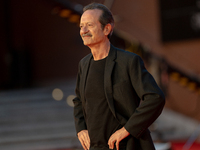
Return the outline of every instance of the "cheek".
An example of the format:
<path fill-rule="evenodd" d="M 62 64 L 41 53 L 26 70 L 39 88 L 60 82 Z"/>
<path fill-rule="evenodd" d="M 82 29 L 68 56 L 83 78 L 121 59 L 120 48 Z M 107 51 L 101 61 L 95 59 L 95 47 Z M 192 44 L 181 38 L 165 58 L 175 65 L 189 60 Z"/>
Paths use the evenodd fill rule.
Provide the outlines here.
<path fill-rule="evenodd" d="M 96 30 L 95 32 L 92 33 L 96 36 L 95 37 L 101 38 L 104 34 L 103 31 L 99 29 L 100 30 Z"/>

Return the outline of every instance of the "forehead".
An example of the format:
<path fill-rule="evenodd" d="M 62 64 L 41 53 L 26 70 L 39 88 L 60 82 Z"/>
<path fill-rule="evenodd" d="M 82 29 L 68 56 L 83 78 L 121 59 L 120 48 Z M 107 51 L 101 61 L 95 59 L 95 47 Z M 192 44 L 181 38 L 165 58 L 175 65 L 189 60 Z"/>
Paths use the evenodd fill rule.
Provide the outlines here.
<path fill-rule="evenodd" d="M 82 14 L 81 18 L 80 23 L 89 22 L 99 22 L 99 18 L 102 13 L 102 10 L 97 9 L 93 9 L 91 10 L 87 10 Z"/>

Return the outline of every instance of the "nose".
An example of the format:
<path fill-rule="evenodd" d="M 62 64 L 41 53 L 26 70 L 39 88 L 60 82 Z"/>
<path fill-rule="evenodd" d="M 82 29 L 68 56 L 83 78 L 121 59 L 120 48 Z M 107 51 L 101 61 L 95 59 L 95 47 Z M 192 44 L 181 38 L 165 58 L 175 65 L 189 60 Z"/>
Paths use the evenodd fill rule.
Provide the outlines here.
<path fill-rule="evenodd" d="M 82 28 L 81 26 L 80 33 L 83 34 L 84 34 L 88 32 L 88 28 L 84 26 Z"/>

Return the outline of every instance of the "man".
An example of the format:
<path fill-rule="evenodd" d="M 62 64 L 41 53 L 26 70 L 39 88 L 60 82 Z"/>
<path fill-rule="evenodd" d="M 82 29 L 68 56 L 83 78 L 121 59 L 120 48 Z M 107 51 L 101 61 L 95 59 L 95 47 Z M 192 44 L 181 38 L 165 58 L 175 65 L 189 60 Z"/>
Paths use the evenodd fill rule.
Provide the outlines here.
<path fill-rule="evenodd" d="M 80 34 L 85 45 L 89 47 L 92 53 L 82 59 L 79 64 L 79 68 L 76 89 L 76 97 L 74 100 L 74 112 L 75 124 L 78 137 L 82 145 L 85 150 L 107 150 L 111 149 L 124 150 L 155 150 L 148 128 L 160 114 L 165 103 L 164 96 L 152 77 L 145 68 L 142 60 L 138 55 L 113 47 L 109 40 L 113 30 L 114 22 L 112 14 L 103 4 L 93 3 L 84 7 L 80 22 Z"/>

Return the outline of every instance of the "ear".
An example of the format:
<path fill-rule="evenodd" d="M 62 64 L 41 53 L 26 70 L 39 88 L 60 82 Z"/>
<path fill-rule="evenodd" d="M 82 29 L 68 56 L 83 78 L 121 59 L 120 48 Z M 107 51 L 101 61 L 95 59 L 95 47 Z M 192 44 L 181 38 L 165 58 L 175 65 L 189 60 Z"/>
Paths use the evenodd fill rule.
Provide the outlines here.
<path fill-rule="evenodd" d="M 111 33 L 112 28 L 111 24 L 107 24 L 104 28 L 104 33 L 106 36 L 109 35 L 110 31 Z"/>

